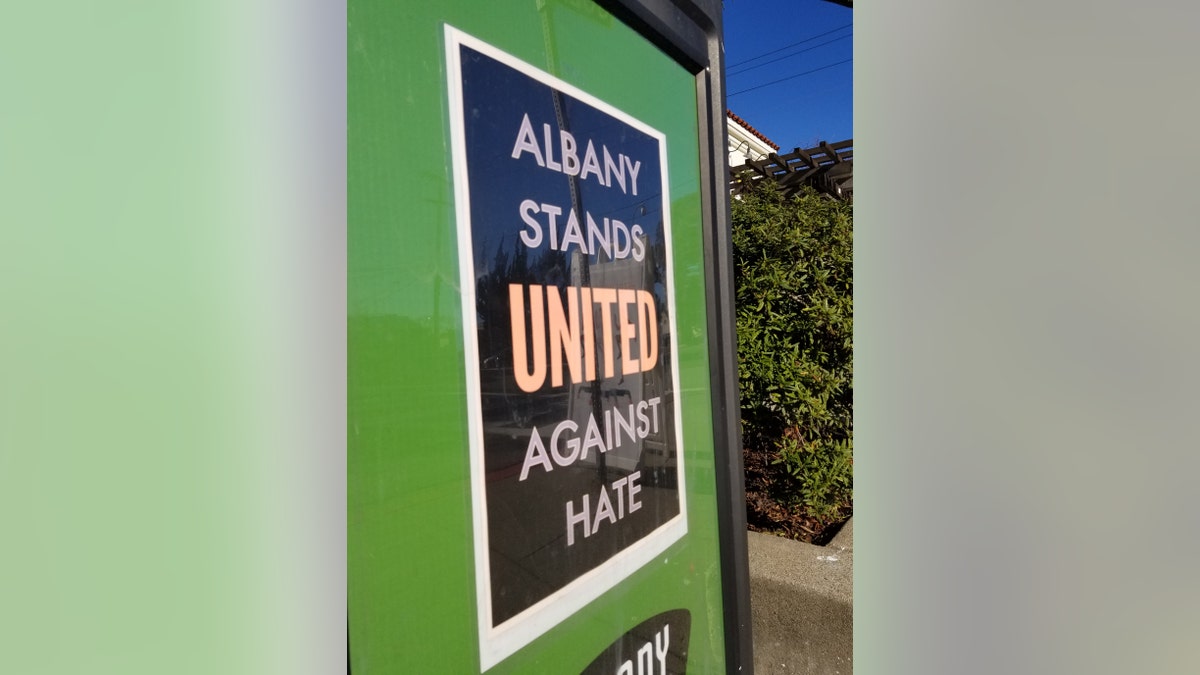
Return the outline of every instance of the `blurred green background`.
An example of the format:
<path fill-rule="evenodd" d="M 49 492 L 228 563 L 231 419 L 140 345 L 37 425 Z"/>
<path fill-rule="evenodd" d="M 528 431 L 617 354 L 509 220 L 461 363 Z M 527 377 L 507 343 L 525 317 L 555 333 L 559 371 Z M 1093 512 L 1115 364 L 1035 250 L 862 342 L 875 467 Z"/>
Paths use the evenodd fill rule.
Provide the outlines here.
<path fill-rule="evenodd" d="M 5 3 L 0 9 L 0 611 L 0 673 L 329 673 L 345 664 L 344 367 L 344 355 L 345 5 L 313 0 L 153 4 L 113 2 Z M 1200 661 L 1192 629 L 1200 619 L 1194 492 L 1197 316 L 1195 162 L 1199 146 L 1194 7 L 1083 3 L 979 5 L 921 0 L 907 3 L 858 3 L 856 33 L 855 372 L 856 670 L 865 673 L 1196 672 Z"/>
<path fill-rule="evenodd" d="M 6 3 L 0 11 L 0 459 L 0 673 L 266 673 L 335 672 L 345 664 L 344 315 L 345 9 L 320 3 L 149 3 L 119 0 L 103 3 Z"/>

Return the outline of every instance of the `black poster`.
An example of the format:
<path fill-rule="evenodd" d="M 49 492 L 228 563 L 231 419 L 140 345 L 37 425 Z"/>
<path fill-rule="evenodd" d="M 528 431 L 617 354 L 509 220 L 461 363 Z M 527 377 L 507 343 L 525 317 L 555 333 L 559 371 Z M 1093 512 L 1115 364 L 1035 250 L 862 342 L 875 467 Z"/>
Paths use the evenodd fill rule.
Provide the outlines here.
<path fill-rule="evenodd" d="M 685 675 L 687 671 L 687 660 L 690 636 L 691 614 L 685 609 L 676 609 L 653 616 L 623 634 L 599 655 L 582 671 L 582 675 Z"/>
<path fill-rule="evenodd" d="M 456 195 L 462 270 L 473 475 L 481 633 L 499 645 L 497 658 L 535 637 L 654 558 L 686 532 L 678 417 L 665 136 L 627 114 L 500 51 L 451 29 L 447 31 L 455 147 Z"/>

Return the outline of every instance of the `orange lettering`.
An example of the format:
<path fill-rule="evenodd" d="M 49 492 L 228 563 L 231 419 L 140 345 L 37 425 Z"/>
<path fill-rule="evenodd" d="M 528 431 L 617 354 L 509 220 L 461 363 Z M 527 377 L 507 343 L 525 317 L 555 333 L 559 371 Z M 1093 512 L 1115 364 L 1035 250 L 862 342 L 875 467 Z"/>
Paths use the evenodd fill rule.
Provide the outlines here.
<path fill-rule="evenodd" d="M 611 309 L 612 305 L 617 299 L 617 289 L 605 288 L 592 288 L 592 295 L 594 302 L 601 305 L 601 313 L 603 334 L 604 356 L 604 373 L 603 377 L 608 378 L 613 377 L 614 371 L 613 347 L 614 342 Z"/>
<path fill-rule="evenodd" d="M 557 387 L 563 384 L 563 372 L 562 361 L 565 354 L 572 382 L 576 383 L 580 381 L 580 356 L 579 299 L 575 287 L 567 287 L 568 307 L 567 316 L 564 316 L 562 302 L 557 289 L 552 287 L 546 287 L 548 310 L 551 363 L 551 385 Z"/>
<path fill-rule="evenodd" d="M 658 348 L 658 318 L 653 296 L 650 292 L 643 290 L 637 290 L 638 302 L 638 312 L 640 332 L 640 348 L 641 366 L 643 371 L 651 370 L 657 364 Z"/>
<path fill-rule="evenodd" d="M 520 389 L 526 392 L 533 392 L 539 389 L 544 382 L 546 372 L 546 352 L 545 315 L 543 306 L 542 287 L 538 285 L 529 285 L 532 334 L 532 352 L 533 370 L 529 371 L 529 357 L 526 344 L 524 294 L 520 284 L 510 284 L 510 308 L 514 371 L 515 378 Z"/>
<path fill-rule="evenodd" d="M 618 294 L 618 315 L 620 330 L 620 341 L 622 365 L 622 375 L 629 375 L 637 373 L 641 370 L 638 359 L 634 355 L 631 349 L 631 342 L 638 335 L 634 324 L 630 321 L 628 309 L 631 304 L 636 311 L 638 309 L 636 305 L 637 300 L 636 291 L 632 289 L 619 289 Z"/>

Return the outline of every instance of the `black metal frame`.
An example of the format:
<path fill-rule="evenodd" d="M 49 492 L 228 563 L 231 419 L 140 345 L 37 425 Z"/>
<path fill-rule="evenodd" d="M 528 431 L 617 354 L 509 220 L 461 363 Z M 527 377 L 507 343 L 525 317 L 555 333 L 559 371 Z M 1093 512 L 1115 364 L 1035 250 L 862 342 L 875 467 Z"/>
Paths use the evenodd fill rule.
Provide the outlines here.
<path fill-rule="evenodd" d="M 706 259 L 706 294 L 709 302 L 708 325 L 718 507 L 727 673 L 752 674 L 753 666 L 744 471 L 740 429 L 740 409 L 737 379 L 733 265 L 730 220 L 722 13 L 721 0 L 595 0 L 664 51 L 695 75 L 698 114 L 704 251 Z"/>

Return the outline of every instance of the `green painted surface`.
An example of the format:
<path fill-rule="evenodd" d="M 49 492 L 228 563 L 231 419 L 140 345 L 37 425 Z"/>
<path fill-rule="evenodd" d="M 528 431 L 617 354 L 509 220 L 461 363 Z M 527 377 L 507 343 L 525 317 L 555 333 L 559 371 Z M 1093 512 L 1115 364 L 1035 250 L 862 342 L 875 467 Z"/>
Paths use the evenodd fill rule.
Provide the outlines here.
<path fill-rule="evenodd" d="M 689 533 L 664 554 L 488 672 L 579 672 L 626 630 L 663 611 L 685 607 L 692 615 L 689 672 L 723 672 L 723 635 L 701 232 L 696 104 L 694 77 L 655 47 L 589 0 L 502 0 L 491 2 L 400 3 L 351 0 L 348 9 L 348 341 L 348 589 L 352 667 L 354 673 L 478 672 L 464 359 L 443 32 L 445 22 L 559 77 L 667 134 L 674 254 L 674 269 Z"/>

